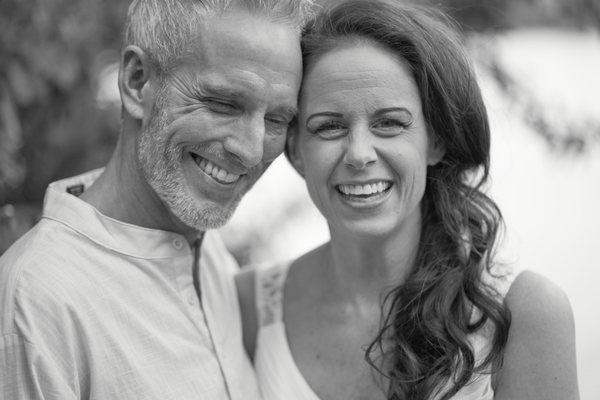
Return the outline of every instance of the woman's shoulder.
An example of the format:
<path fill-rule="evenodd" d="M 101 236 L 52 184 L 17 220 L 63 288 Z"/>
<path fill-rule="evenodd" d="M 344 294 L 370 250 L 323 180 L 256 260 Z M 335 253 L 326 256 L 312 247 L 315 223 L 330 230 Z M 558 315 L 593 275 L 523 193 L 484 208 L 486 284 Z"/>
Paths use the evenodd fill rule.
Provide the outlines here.
<path fill-rule="evenodd" d="M 240 270 L 235 276 L 235 281 L 240 299 L 241 300 L 256 300 L 256 291 L 257 281 L 266 280 L 272 280 L 282 276 L 282 275 L 286 273 L 293 261 L 288 260 L 283 262 L 271 263 L 252 264 L 244 266 Z"/>
<path fill-rule="evenodd" d="M 250 305 L 254 306 L 260 298 L 261 294 L 282 290 L 290 270 L 296 271 L 303 269 L 303 266 L 311 263 L 313 258 L 321 251 L 323 246 L 321 246 L 306 253 L 294 259 L 268 263 L 261 263 L 253 264 L 242 267 L 235 277 L 235 281 L 240 301 L 246 305 Z"/>
<path fill-rule="evenodd" d="M 537 393 L 535 398 L 554 399 L 577 399 L 574 321 L 570 303 L 564 291 L 557 285 L 542 275 L 525 269 L 516 276 L 506 295 L 504 301 L 511 314 L 511 325 L 505 350 L 504 365 L 499 373 L 497 393 L 499 399 L 520 398 L 527 398 L 526 393 Z"/>
<path fill-rule="evenodd" d="M 566 294 L 562 288 L 551 280 L 544 276 L 531 270 L 505 266 L 503 267 L 493 267 L 483 275 L 482 281 L 507 308 L 511 316 L 511 335 L 513 336 L 517 333 L 524 334 L 525 330 L 535 332 L 550 325 L 557 324 L 561 325 L 572 322 L 573 317 L 570 303 Z"/>
<path fill-rule="evenodd" d="M 530 270 L 523 270 L 515 276 L 514 281 L 510 286 L 505 297 L 505 301 L 513 316 L 517 315 L 542 316 L 546 314 L 550 314 L 548 317 L 554 316 L 558 314 L 571 313 L 571 308 L 569 300 L 562 288 L 552 281 L 544 276 Z"/>
<path fill-rule="evenodd" d="M 265 296 L 281 290 L 292 261 L 285 261 L 283 262 L 264 264 L 256 264 L 243 267 L 235 276 L 235 280 L 240 301 L 247 305 L 258 306 Z"/>

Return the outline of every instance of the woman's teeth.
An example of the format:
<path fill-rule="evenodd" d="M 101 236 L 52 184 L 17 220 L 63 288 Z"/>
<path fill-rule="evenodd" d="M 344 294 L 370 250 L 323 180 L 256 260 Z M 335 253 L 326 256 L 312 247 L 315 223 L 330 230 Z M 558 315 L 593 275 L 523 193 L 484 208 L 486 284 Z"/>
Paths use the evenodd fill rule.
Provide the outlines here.
<path fill-rule="evenodd" d="M 339 192 L 345 195 L 361 195 L 365 196 L 374 195 L 381 193 L 385 191 L 391 187 L 391 182 L 387 181 L 380 181 L 380 182 L 368 184 L 359 185 L 351 184 L 346 184 L 336 185 Z"/>
<path fill-rule="evenodd" d="M 202 171 L 209 175 L 219 183 L 229 184 L 237 181 L 240 177 L 240 175 L 233 174 L 215 165 L 211 162 L 207 160 L 196 155 L 193 155 L 193 159 Z"/>

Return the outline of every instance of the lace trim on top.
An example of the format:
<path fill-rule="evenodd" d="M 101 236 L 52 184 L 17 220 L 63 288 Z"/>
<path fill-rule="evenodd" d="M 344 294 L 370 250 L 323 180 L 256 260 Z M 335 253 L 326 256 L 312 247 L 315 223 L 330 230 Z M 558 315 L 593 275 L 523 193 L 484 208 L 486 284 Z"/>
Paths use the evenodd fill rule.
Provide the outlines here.
<path fill-rule="evenodd" d="M 283 263 L 267 268 L 256 268 L 255 288 L 257 313 L 260 328 L 283 320 L 283 291 L 287 274 L 289 263 Z"/>
<path fill-rule="evenodd" d="M 256 270 L 255 287 L 256 299 L 256 304 L 259 326 L 266 326 L 283 320 L 283 292 L 290 262 L 284 262 L 268 267 L 258 267 Z M 504 299 L 512 284 L 521 271 L 502 265 L 495 265 L 490 271 L 484 270 L 482 274 L 482 282 L 489 291 L 500 301 Z M 477 320 L 481 314 L 475 309 L 472 316 L 473 321 Z"/>

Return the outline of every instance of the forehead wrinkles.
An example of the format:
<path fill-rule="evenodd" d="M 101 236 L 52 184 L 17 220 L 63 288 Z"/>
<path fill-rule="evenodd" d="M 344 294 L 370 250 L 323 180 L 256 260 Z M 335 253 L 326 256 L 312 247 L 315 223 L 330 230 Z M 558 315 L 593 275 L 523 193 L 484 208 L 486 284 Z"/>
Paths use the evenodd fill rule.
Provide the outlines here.
<path fill-rule="evenodd" d="M 350 71 L 323 71 L 315 70 L 310 74 L 304 87 L 304 90 L 317 93 L 322 92 L 326 93 L 330 91 L 334 88 L 338 91 L 352 91 L 358 89 L 363 89 L 387 87 L 396 86 L 396 80 L 388 71 L 373 69 L 372 70 Z"/>
<path fill-rule="evenodd" d="M 205 94 L 220 94 L 229 97 L 241 96 L 245 98 L 251 97 L 263 99 L 271 93 L 272 89 L 268 81 L 263 77 L 250 71 L 242 70 L 230 67 L 217 70 L 211 70 L 201 76 L 199 84 L 200 88 L 209 92 Z"/>
<path fill-rule="evenodd" d="M 219 16 L 198 28 L 198 39 L 192 49 L 207 66 L 214 66 L 226 59 L 228 63 L 240 62 L 259 71 L 267 70 L 271 74 L 280 75 L 288 73 L 297 73 L 298 62 L 291 61 L 288 53 L 284 58 L 274 50 L 287 49 L 289 54 L 290 39 L 296 38 L 296 34 L 290 32 L 290 27 L 271 21 L 267 18 L 243 13 L 232 13 Z M 299 59 L 300 49 L 298 36 L 296 45 Z"/>
<path fill-rule="evenodd" d="M 356 90 L 373 88 L 378 89 L 385 88 L 387 93 L 393 94 L 395 90 L 397 95 L 415 97 L 419 98 L 418 89 L 409 65 L 402 58 L 377 44 L 359 43 L 346 46 L 339 46 L 317 57 L 309 66 L 303 88 L 310 94 L 335 90 L 343 92 L 347 95 Z"/>
<path fill-rule="evenodd" d="M 407 105 L 406 101 L 417 102 L 419 98 L 418 92 L 411 81 L 398 74 L 391 73 L 390 71 L 374 69 L 366 70 L 358 71 L 332 71 L 325 73 L 320 73 L 317 69 L 312 72 L 316 72 L 303 87 L 301 97 L 301 105 L 303 110 L 313 110 L 317 108 L 342 108 L 350 103 L 354 107 L 358 106 L 368 112 L 378 108 L 401 105 Z"/>
<path fill-rule="evenodd" d="M 195 41 L 188 46 L 187 59 L 188 64 L 202 80 L 206 79 L 218 86 L 232 84 L 240 89 L 245 88 L 252 92 L 247 95 L 287 97 L 295 101 L 297 86 L 299 82 L 299 43 L 298 47 L 298 59 L 295 63 L 288 54 L 280 55 L 272 51 L 270 43 L 278 44 L 277 38 L 281 36 L 282 46 L 288 43 L 290 39 L 285 32 L 280 32 L 276 29 L 269 41 L 265 40 L 270 31 L 263 26 L 271 23 L 266 19 L 263 25 L 256 24 L 256 20 L 243 22 L 240 30 L 236 30 L 235 19 L 227 18 L 222 25 L 217 21 L 198 28 L 198 34 Z M 216 29 L 210 29 L 214 25 Z"/>

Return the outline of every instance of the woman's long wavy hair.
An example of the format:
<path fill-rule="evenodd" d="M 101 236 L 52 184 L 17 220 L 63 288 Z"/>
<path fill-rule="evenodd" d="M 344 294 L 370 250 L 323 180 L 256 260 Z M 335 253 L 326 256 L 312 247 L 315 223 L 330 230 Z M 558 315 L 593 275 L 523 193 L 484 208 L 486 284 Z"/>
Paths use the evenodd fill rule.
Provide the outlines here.
<path fill-rule="evenodd" d="M 389 381 L 388 399 L 449 399 L 468 383 L 475 373 L 486 373 L 501 363 L 510 323 L 509 311 L 495 294 L 482 280 L 482 274 L 490 270 L 497 235 L 502 224 L 501 214 L 495 203 L 483 192 L 482 186 L 488 178 L 490 137 L 487 114 L 473 70 L 452 22 L 439 11 L 392 0 L 350 0 L 335 5 L 319 14 L 304 30 L 302 44 L 306 74 L 320 56 L 343 43 L 354 40 L 375 42 L 407 61 L 419 89 L 424 113 L 432 140 L 437 140 L 446 150 L 442 161 L 428 169 L 426 188 L 421 205 L 422 231 L 414 267 L 406 281 L 390 290 L 385 297 L 382 306 L 381 328 L 366 352 L 366 360 Z M 491 346 L 484 360 L 477 360 L 467 337 L 485 326 L 492 326 Z"/>

